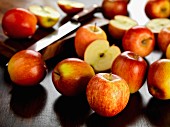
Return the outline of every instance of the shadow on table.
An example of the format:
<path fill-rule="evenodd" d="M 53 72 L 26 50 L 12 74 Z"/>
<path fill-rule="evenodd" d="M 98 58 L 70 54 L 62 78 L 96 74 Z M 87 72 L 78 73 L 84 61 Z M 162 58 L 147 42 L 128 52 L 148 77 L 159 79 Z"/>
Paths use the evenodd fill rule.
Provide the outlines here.
<path fill-rule="evenodd" d="M 14 86 L 11 92 L 11 96 L 10 107 L 13 112 L 17 115 L 24 118 L 30 118 L 36 116 L 41 112 L 45 105 L 46 104 L 47 94 L 44 88 L 39 83 L 38 85 L 30 87 L 24 87 Z"/>
<path fill-rule="evenodd" d="M 102 117 L 98 115 L 95 113 L 91 114 L 87 120 L 86 122 L 87 126 L 88 127 L 114 127 L 112 126 L 117 127 L 126 127 L 129 125 L 127 124 L 135 123 L 135 122 L 139 117 L 143 109 L 143 103 L 142 98 L 140 92 L 138 92 L 136 93 L 131 95 L 130 99 L 128 103 L 128 104 L 124 110 L 117 115 L 113 117 L 108 118 L 104 117 Z"/>

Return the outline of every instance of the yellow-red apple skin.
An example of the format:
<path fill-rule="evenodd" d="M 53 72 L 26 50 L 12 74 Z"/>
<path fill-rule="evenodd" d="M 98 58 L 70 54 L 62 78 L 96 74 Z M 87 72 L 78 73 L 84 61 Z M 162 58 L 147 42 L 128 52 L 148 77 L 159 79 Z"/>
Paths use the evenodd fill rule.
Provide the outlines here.
<path fill-rule="evenodd" d="M 107 117 L 111 117 L 116 115 L 122 111 L 126 106 L 129 100 L 130 94 L 129 88 L 128 85 L 125 80 L 118 76 L 110 73 L 97 73 L 96 75 L 92 77 L 87 86 L 86 93 L 87 99 L 90 106 L 96 113 L 102 116 Z M 106 77 L 110 76 L 109 75 L 113 77 L 110 79 L 104 78 Z"/>
<path fill-rule="evenodd" d="M 99 39 L 103 40 L 101 39 L 107 40 L 107 36 L 104 30 L 102 29 L 98 26 L 92 25 L 93 24 L 89 24 L 85 25 L 79 28 L 76 32 L 74 43 L 76 52 L 79 57 L 82 58 L 84 57 L 84 53 L 88 45 L 95 40 Z M 96 32 L 95 29 L 99 29 L 101 31 Z"/>
<path fill-rule="evenodd" d="M 161 51 L 162 49 L 163 53 L 165 53 L 167 48 L 170 43 L 170 25 L 169 27 L 165 27 L 161 29 L 160 33 L 158 33 L 158 37 L 157 40 L 158 38 L 157 42 L 160 49 Z"/>
<path fill-rule="evenodd" d="M 66 58 L 58 63 L 53 70 L 52 75 L 52 80 L 54 85 L 58 92 L 59 92 L 63 95 L 68 96 L 76 96 L 85 92 L 86 88 L 87 85 L 89 81 L 95 74 L 95 73 L 92 67 L 84 61 L 80 59 L 76 58 Z"/>
<path fill-rule="evenodd" d="M 131 93 L 135 93 L 143 86 L 144 82 L 146 79 L 147 72 L 148 66 L 147 62 L 142 57 L 138 55 L 133 52 L 129 51 L 124 51 L 126 52 L 122 52 L 113 62 L 111 70 L 113 74 L 115 74 L 121 77 L 126 81 L 129 86 L 130 90 Z"/>
<path fill-rule="evenodd" d="M 8 69 L 9 75 L 11 79 L 16 85 L 25 86 L 30 86 L 39 84 L 44 78 L 45 77 L 47 72 L 47 68 L 45 62 L 42 57 L 42 55 L 38 52 L 31 50 L 21 50 L 12 56 L 8 64 Z"/>
<path fill-rule="evenodd" d="M 148 71 L 147 82 L 148 89 L 151 95 L 156 98 L 164 100 L 169 99 L 170 99 L 170 60 L 168 59 L 160 59 L 156 61 L 151 64 Z"/>
<path fill-rule="evenodd" d="M 155 38 L 154 34 L 151 30 L 144 26 L 138 26 L 140 25 L 136 26 L 135 26 L 129 29 L 124 35 L 122 41 L 122 46 L 125 52 L 126 51 L 131 51 L 143 57 L 147 56 L 148 55 L 154 50 L 155 44 Z"/>
<path fill-rule="evenodd" d="M 148 18 L 152 19 L 157 18 L 168 18 L 170 15 L 170 1 L 168 0 L 149 0 L 146 2 L 145 9 L 144 7 L 145 12 L 148 17 Z"/>

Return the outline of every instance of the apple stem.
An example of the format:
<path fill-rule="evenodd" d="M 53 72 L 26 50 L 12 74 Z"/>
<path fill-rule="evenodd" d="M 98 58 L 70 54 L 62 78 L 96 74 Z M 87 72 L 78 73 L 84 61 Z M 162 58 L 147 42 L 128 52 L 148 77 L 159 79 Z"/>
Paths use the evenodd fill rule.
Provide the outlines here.
<path fill-rule="evenodd" d="M 94 32 L 96 32 L 96 28 L 97 24 L 95 21 Z"/>
<path fill-rule="evenodd" d="M 151 36 L 150 38 L 144 39 L 142 42 L 142 44 L 146 45 L 147 41 L 152 40 Z"/>

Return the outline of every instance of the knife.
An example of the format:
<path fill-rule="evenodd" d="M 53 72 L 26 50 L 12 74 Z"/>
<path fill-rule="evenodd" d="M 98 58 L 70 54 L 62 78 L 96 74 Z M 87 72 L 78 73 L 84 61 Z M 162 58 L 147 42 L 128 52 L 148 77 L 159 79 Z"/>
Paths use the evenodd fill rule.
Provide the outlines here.
<path fill-rule="evenodd" d="M 75 30 L 80 27 L 83 23 L 92 18 L 93 16 L 96 12 L 100 12 L 101 11 L 101 7 L 95 4 L 90 7 L 85 9 L 72 17 L 72 19 L 63 25 L 61 26 L 56 30 L 50 34 L 39 40 L 29 47 L 26 49 L 37 51 L 39 51 L 43 49 L 51 44 L 56 41 L 67 35 L 71 32 Z"/>

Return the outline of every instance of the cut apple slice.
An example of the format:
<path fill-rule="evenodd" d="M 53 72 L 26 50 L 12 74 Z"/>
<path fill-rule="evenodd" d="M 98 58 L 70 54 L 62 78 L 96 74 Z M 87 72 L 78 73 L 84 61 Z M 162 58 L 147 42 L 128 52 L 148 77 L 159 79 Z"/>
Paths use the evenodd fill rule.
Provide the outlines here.
<path fill-rule="evenodd" d="M 108 25 L 108 30 L 111 36 L 116 39 L 122 39 L 123 36 L 126 31 L 132 27 L 138 25 L 137 21 L 136 21 L 131 18 L 127 16 L 119 15 L 117 15 L 113 18 L 115 19 L 111 19 Z"/>
<path fill-rule="evenodd" d="M 83 10 L 84 8 L 84 4 L 83 3 L 70 0 L 58 0 L 57 3 L 61 10 L 67 14 L 72 15 L 77 13 Z"/>
<path fill-rule="evenodd" d="M 118 46 L 114 45 L 110 46 L 108 41 L 106 40 L 96 40 L 94 41 L 90 44 L 88 46 L 85 51 L 84 57 L 84 61 L 91 65 L 94 69 L 97 72 L 101 72 L 106 71 L 110 69 L 111 69 L 112 64 L 114 60 L 121 52 L 120 48 Z"/>
<path fill-rule="evenodd" d="M 47 6 L 32 5 L 28 7 L 29 11 L 31 11 L 37 18 L 39 25 L 45 28 L 49 28 L 53 26 L 58 22 L 60 15 L 58 11 L 51 7 Z"/>
<path fill-rule="evenodd" d="M 170 19 L 166 18 L 154 18 L 156 19 L 151 19 L 150 21 L 146 23 L 146 27 L 150 29 L 154 34 L 156 34 L 160 33 L 161 29 L 165 27 L 170 26 Z"/>

